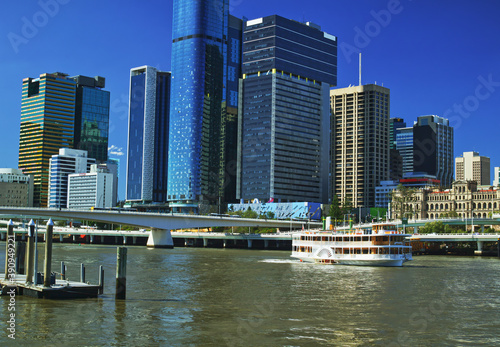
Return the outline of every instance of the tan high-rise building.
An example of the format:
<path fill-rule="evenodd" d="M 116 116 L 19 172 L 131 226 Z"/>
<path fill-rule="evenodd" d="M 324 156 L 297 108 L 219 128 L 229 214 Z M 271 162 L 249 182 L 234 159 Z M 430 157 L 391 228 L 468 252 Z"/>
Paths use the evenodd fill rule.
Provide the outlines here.
<path fill-rule="evenodd" d="M 19 167 L 24 173 L 33 175 L 34 192 L 33 199 L 33 207 L 47 207 L 48 197 L 49 171 L 49 163 L 51 156 L 58 153 L 59 149 L 64 147 L 69 148 L 73 147 L 75 108 L 75 97 L 76 83 L 72 80 L 67 78 L 67 74 L 57 73 L 43 74 L 38 78 L 25 78 L 23 81 L 21 115 L 19 153 Z"/>
<path fill-rule="evenodd" d="M 488 157 L 481 156 L 476 152 L 464 152 L 462 156 L 455 158 L 455 180 L 460 181 L 476 181 L 478 185 L 490 185 L 490 158 Z"/>
<path fill-rule="evenodd" d="M 348 198 L 354 207 L 375 207 L 375 188 L 380 182 L 389 178 L 390 142 L 389 133 L 390 89 L 371 84 L 366 85 L 330 90 L 330 97 L 332 113 L 331 124 L 331 197 L 336 194 L 342 203 Z"/>

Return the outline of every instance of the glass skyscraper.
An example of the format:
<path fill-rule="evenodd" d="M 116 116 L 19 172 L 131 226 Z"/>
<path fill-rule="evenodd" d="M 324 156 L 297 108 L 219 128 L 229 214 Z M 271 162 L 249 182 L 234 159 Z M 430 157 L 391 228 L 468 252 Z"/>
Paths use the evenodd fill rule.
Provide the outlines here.
<path fill-rule="evenodd" d="M 109 124 L 110 95 L 109 91 L 102 90 L 105 86 L 105 78 L 98 76 L 93 78 L 79 75 L 71 78 L 76 82 L 76 96 L 75 119 L 74 142 L 74 148 L 84 150 L 88 152 L 88 157 L 93 158 L 102 163 L 107 161 Z"/>
<path fill-rule="evenodd" d="M 454 133 L 453 128 L 449 124 L 449 120 L 445 118 L 434 115 L 418 116 L 417 123 L 413 128 L 413 168 L 415 172 L 424 172 L 430 175 L 435 175 L 437 179 L 441 181 L 441 185 L 447 188 L 452 186 L 454 171 Z"/>
<path fill-rule="evenodd" d="M 413 127 L 405 127 L 399 128 L 396 132 L 396 148 L 401 156 L 402 158 L 402 174 L 414 172 L 413 161 Z"/>
<path fill-rule="evenodd" d="M 155 202 L 166 203 L 169 132 L 170 73 L 160 71 L 148 65 L 131 69 L 130 78 L 129 123 L 126 189 L 126 200 L 144 203 Z"/>
<path fill-rule="evenodd" d="M 241 103 L 242 116 L 239 126 L 239 147 L 238 186 L 237 197 L 246 200 L 254 199 L 290 202 L 297 201 L 328 202 L 328 187 L 330 128 L 329 88 L 337 84 L 337 42 L 336 37 L 322 31 L 319 26 L 312 23 L 301 23 L 274 15 L 245 22 L 243 37 L 243 72 Z"/>
<path fill-rule="evenodd" d="M 172 72 L 169 144 L 168 179 L 168 200 L 172 202 L 170 206 L 174 208 L 191 207 L 196 208 L 200 202 L 215 203 L 224 194 L 221 176 L 222 167 L 221 163 L 227 161 L 224 157 L 224 128 L 227 92 L 227 75 L 228 25 L 228 0 L 173 0 L 173 37 L 171 66 Z"/>

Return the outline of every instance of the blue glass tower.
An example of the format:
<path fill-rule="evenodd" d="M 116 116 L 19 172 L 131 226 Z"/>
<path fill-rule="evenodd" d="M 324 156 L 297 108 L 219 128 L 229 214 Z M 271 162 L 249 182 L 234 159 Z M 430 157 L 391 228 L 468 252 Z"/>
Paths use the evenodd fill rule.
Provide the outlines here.
<path fill-rule="evenodd" d="M 93 78 L 79 75 L 71 78 L 76 82 L 75 126 L 74 135 L 74 148 L 87 151 L 89 158 L 94 158 L 100 163 L 106 162 L 108 158 L 108 144 L 109 122 L 110 98 L 110 92 L 101 89 L 105 87 L 105 78 L 98 76 Z"/>
<path fill-rule="evenodd" d="M 126 188 L 126 200 L 143 203 L 156 202 L 162 203 L 166 202 L 167 186 L 169 110 L 170 102 L 170 73 L 161 71 L 149 66 L 144 66 L 131 69 L 130 78 L 129 125 Z"/>
<path fill-rule="evenodd" d="M 217 202 L 222 194 L 221 177 L 221 158 L 223 151 L 223 143 L 221 133 L 223 126 L 223 114 L 226 98 L 228 19 L 228 0 L 175 0 L 173 6 L 173 38 L 171 67 L 172 71 L 171 98 L 171 109 L 169 141 L 168 184 L 168 200 L 172 202 L 169 206 L 176 207 L 175 202 L 181 203 L 177 206 L 197 206 L 198 202 Z"/>

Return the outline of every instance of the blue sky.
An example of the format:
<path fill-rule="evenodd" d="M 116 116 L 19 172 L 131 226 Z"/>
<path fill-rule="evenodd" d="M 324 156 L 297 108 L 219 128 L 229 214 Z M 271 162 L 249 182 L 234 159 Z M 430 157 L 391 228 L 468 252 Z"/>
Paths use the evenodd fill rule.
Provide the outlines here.
<path fill-rule="evenodd" d="M 338 88 L 358 83 L 358 51 L 363 54 L 362 83 L 382 84 L 391 90 L 391 117 L 403 117 L 409 125 L 420 115 L 434 114 L 449 118 L 455 128 L 455 156 L 473 150 L 491 158 L 491 167 L 500 166 L 500 148 L 495 144 L 499 135 L 500 97 L 500 2 L 495 0 L 474 1 L 470 0 L 371 0 L 320 0 L 296 1 L 233 0 L 230 4 L 231 14 L 250 19 L 275 14 L 300 21 L 311 21 L 321 26 L 323 30 L 338 37 Z M 172 1 L 152 0 L 147 1 L 42 0 L 38 1 L 9 1 L 0 3 L 0 119 L 3 131 L 0 137 L 0 167 L 17 167 L 22 79 L 26 77 L 37 77 L 42 73 L 59 71 L 73 75 L 102 76 L 106 78 L 106 90 L 111 91 L 110 133 L 109 142 L 114 154 L 109 155 L 121 159 L 121 170 L 119 198 L 124 199 L 125 181 L 129 69 L 143 65 L 151 65 L 165 71 L 170 71 Z"/>

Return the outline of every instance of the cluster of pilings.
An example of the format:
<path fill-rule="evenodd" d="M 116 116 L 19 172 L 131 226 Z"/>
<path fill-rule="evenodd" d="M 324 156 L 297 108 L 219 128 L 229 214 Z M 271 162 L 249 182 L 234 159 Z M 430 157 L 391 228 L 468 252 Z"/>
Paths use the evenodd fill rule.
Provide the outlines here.
<path fill-rule="evenodd" d="M 28 226 L 27 242 L 15 242 L 14 223 L 10 220 L 7 227 L 5 265 L 5 274 L 3 279 L 0 283 L 2 287 L 17 287 L 18 291 L 23 292 L 35 292 L 38 297 L 47 297 L 46 293 L 50 293 L 50 298 L 55 298 L 62 297 L 67 298 L 68 291 L 55 283 L 55 273 L 51 272 L 52 257 L 53 221 L 50 219 L 47 224 L 45 243 L 45 253 L 44 270 L 43 274 L 37 271 L 37 263 L 35 260 L 37 250 L 36 239 L 36 226 L 32 219 Z M 117 253 L 116 288 L 115 299 L 126 299 L 126 276 L 127 248 L 118 246 Z M 67 282 L 72 285 L 72 290 L 75 294 L 79 291 L 78 286 L 84 285 L 85 288 L 96 287 L 90 289 L 97 289 L 96 294 L 103 294 L 104 280 L 104 269 L 102 265 L 99 268 L 99 285 L 95 286 L 85 285 L 85 265 L 81 263 L 80 272 L 80 283 L 74 282 Z M 61 280 L 66 280 L 66 265 L 61 261 Z M 15 273 L 10 269 L 14 258 L 13 251 L 15 251 Z M 21 274 L 23 283 L 18 280 L 10 280 Z M 87 296 L 97 296 L 95 295 L 86 295 L 90 292 L 83 290 L 80 294 Z M 54 288 L 62 290 L 46 292 Z M 43 287 L 38 286 L 43 284 Z"/>

